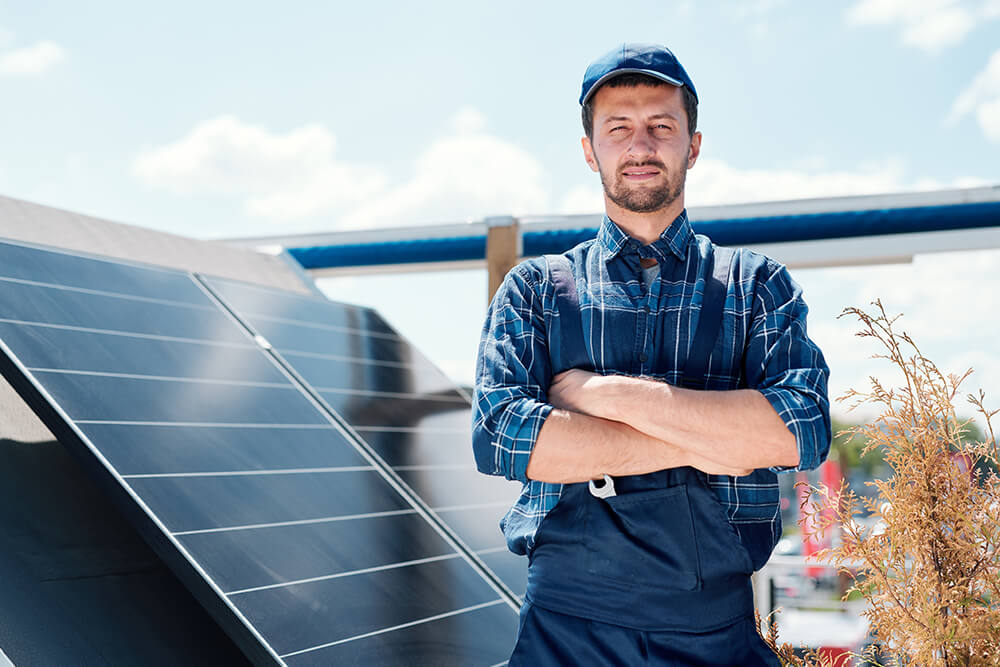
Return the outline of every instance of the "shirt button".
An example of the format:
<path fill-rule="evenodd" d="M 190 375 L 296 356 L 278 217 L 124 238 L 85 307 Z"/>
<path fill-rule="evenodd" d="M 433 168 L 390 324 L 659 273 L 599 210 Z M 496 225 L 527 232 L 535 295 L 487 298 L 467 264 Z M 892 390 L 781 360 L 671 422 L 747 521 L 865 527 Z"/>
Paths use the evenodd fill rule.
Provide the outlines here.
<path fill-rule="evenodd" d="M 648 360 L 648 355 L 644 353 L 641 353 L 638 358 L 640 362 L 640 363 L 644 363 Z"/>
<path fill-rule="evenodd" d="M 648 305 L 644 305 L 646 306 L 643 306 L 643 312 L 647 314 L 649 314 L 651 311 L 650 307 Z"/>

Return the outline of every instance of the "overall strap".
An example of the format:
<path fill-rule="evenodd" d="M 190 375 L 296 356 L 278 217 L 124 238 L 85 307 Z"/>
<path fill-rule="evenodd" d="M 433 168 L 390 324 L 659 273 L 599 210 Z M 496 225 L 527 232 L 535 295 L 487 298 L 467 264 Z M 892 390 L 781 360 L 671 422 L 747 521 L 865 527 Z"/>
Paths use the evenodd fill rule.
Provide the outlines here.
<path fill-rule="evenodd" d="M 563 255 L 552 254 L 543 256 L 548 266 L 550 279 L 554 286 L 556 306 L 560 322 L 560 340 L 548 340 L 552 374 L 575 368 L 591 369 L 591 363 L 586 351 L 577 288 L 569 259 Z"/>
<path fill-rule="evenodd" d="M 709 360 L 720 331 L 730 271 L 735 253 L 732 249 L 714 246 L 714 254 L 709 255 L 706 261 L 706 270 L 704 294 L 698 318 L 698 325 L 683 368 L 683 386 L 691 388 L 704 388 L 709 368 Z"/>

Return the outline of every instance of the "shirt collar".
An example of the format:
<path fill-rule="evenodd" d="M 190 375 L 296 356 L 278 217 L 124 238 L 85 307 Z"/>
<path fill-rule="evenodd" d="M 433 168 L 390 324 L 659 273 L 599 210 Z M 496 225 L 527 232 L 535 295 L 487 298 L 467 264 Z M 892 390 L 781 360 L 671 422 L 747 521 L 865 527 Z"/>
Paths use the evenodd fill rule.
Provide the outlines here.
<path fill-rule="evenodd" d="M 623 231 L 605 214 L 598 232 L 597 241 L 604 249 L 609 260 L 615 257 L 624 250 L 631 250 L 637 252 L 644 257 L 652 257 L 662 261 L 672 254 L 678 259 L 683 260 L 686 256 L 686 248 L 693 236 L 693 232 L 689 223 L 685 208 L 653 243 L 643 246 L 640 241 L 632 238 Z"/>

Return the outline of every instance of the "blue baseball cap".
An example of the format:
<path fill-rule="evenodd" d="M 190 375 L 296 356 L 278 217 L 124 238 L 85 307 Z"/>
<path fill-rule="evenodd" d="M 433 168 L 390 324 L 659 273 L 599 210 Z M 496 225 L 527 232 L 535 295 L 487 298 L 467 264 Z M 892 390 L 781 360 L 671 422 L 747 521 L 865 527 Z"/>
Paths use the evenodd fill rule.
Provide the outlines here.
<path fill-rule="evenodd" d="M 672 52 L 664 46 L 652 44 L 626 44 L 620 46 L 594 61 L 585 71 L 579 104 L 584 105 L 600 85 L 617 76 L 632 73 L 644 74 L 678 87 L 687 86 L 697 101 L 697 94 L 689 76 Z"/>

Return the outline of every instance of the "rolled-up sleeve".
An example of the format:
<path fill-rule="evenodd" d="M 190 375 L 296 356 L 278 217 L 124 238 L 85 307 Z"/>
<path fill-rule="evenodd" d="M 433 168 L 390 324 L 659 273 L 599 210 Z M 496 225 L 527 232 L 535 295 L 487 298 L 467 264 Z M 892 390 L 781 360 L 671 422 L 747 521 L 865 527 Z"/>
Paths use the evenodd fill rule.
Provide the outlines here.
<path fill-rule="evenodd" d="M 767 272 L 757 284 L 751 329 L 748 338 L 744 368 L 748 386 L 761 392 L 785 423 L 796 439 L 799 455 L 798 466 L 770 468 L 776 472 L 814 469 L 824 461 L 829 452 L 831 437 L 830 405 L 827 390 L 829 369 L 819 348 L 807 335 L 806 320 L 808 309 L 802 297 L 801 289 L 792 279 L 784 266 L 768 262 L 763 269 Z"/>
<path fill-rule="evenodd" d="M 546 401 L 548 388 L 551 382 L 551 371 L 546 341 L 544 311 L 540 295 L 526 265 L 520 265 L 509 272 L 490 305 L 477 354 L 472 427 L 473 450 L 479 472 L 527 482 L 526 470 L 533 447 L 542 425 L 552 408 Z"/>

